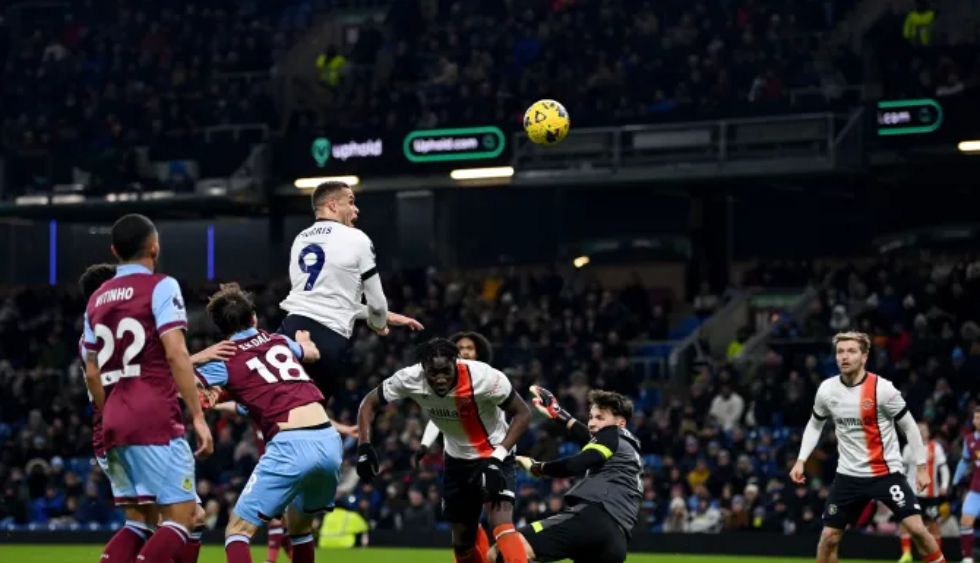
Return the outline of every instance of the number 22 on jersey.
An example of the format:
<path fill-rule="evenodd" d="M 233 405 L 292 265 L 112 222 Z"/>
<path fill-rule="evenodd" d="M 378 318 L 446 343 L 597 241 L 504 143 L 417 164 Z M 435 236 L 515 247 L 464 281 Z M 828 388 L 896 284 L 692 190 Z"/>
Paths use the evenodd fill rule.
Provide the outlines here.
<path fill-rule="evenodd" d="M 115 333 L 107 326 L 103 324 L 98 324 L 93 327 L 95 337 L 103 343 L 97 354 L 96 360 L 101 373 L 102 385 L 110 385 L 115 383 L 122 377 L 137 377 L 141 375 L 141 365 L 132 363 L 142 351 L 146 342 L 146 335 L 143 326 L 136 320 L 130 317 L 125 317 L 118 322 Z M 127 334 L 132 335 L 132 342 L 124 349 L 118 369 L 116 369 L 114 358 L 117 344 L 120 344 Z M 106 370 L 107 365 L 110 369 Z"/>

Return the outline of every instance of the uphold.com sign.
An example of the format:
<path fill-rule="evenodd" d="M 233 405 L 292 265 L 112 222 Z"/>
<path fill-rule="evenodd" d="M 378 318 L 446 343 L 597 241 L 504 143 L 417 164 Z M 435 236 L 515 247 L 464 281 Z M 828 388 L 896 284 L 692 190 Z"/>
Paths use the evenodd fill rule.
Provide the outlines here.
<path fill-rule="evenodd" d="M 404 155 L 410 161 L 416 163 L 490 159 L 498 157 L 505 150 L 505 137 L 503 132 L 495 126 L 483 126 L 479 127 L 420 130 L 411 132 L 404 138 L 403 147 Z"/>

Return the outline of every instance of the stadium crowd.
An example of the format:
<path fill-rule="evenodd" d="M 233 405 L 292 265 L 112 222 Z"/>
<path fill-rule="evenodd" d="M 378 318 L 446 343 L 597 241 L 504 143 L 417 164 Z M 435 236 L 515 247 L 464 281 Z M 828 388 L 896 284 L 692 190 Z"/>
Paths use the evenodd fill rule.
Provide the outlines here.
<path fill-rule="evenodd" d="M 433 273 L 387 278 L 391 305 L 421 319 L 432 334 L 450 334 L 462 329 L 483 331 L 495 345 L 493 364 L 503 369 L 523 395 L 532 383 L 552 388 L 570 410 L 584 419 L 586 393 L 594 387 L 616 390 L 635 398 L 637 410 L 631 427 L 642 442 L 646 470 L 640 528 L 653 531 L 698 532 L 759 529 L 789 533 L 795 530 L 816 530 L 836 462 L 832 436 L 811 460 L 808 486 L 790 485 L 786 473 L 795 455 L 818 382 L 836 373 L 827 339 L 833 332 L 850 328 L 864 329 L 875 337 L 870 369 L 897 382 L 917 419 L 928 421 L 954 459 L 980 380 L 980 261 L 934 262 L 917 267 L 877 260 L 867 265 L 840 269 L 805 321 L 786 323 L 763 361 L 750 370 L 727 363 L 697 365 L 691 376 L 689 395 L 663 398 L 653 381 L 637 378 L 630 361 L 632 343 L 669 338 L 672 299 L 637 282 L 614 292 L 581 275 L 495 273 L 452 279 Z M 57 287 L 7 292 L 0 310 L 0 385 L 9 391 L 0 396 L 0 526 L 102 526 L 120 522 L 110 505 L 108 483 L 91 460 L 90 412 L 75 346 L 83 303 L 73 287 Z M 426 529 L 442 524 L 438 482 L 443 460 L 435 447 L 415 472 L 409 464 L 425 423 L 416 405 L 390 405 L 378 416 L 376 442 L 383 459 L 382 474 L 374 483 L 357 483 L 350 440 L 337 502 L 357 510 L 377 528 Z M 198 464 L 198 491 L 206 506 L 208 527 L 220 530 L 260 451 L 248 422 L 237 415 L 211 413 L 215 438 L 215 455 Z M 336 419 L 351 423 L 362 395 L 411 359 L 413 338 L 402 331 L 383 339 L 362 328 L 355 337 L 351 372 L 338 383 L 332 407 Z M 534 520 L 560 511 L 569 480 L 539 481 L 520 475 L 517 520 Z M 540 422 L 519 443 L 521 452 L 541 460 L 577 451 L 550 423 Z M 213 287 L 199 287 L 187 292 L 192 349 L 199 349 L 217 337 L 203 315 L 204 298 Z M 254 288 L 264 327 L 278 327 L 280 283 Z M 747 279 L 788 279 L 757 270 Z"/>

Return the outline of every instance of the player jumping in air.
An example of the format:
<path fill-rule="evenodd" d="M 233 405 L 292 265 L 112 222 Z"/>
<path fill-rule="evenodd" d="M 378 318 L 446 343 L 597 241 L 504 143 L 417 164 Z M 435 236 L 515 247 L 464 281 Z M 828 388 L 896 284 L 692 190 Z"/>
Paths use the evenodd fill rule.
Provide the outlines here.
<path fill-rule="evenodd" d="M 817 445 L 825 422 L 829 417 L 833 420 L 839 448 L 837 474 L 832 484 L 823 517 L 824 527 L 818 544 L 817 563 L 834 563 L 838 561 L 838 549 L 845 527 L 853 523 L 871 500 L 882 502 L 891 510 L 911 536 L 914 544 L 927 563 L 946 563 L 940 547 L 923 523 L 920 504 L 903 473 L 903 462 L 899 449 L 896 425 L 907 435 L 912 458 L 916 465 L 916 480 L 919 490 L 923 490 L 932 482 L 926 463 L 926 452 L 919 432 L 902 396 L 890 381 L 865 370 L 871 341 L 865 333 L 845 332 L 834 336 L 833 341 L 840 375 L 826 380 L 819 386 L 811 418 L 804 432 L 799 458 L 790 473 L 791 480 L 799 484 L 805 483 L 804 464 Z"/>
<path fill-rule="evenodd" d="M 160 242 L 155 226 L 147 217 L 131 213 L 116 221 L 111 230 L 111 251 L 120 261 L 114 277 L 101 285 L 89 298 L 84 319 L 84 345 L 86 349 L 86 383 L 96 408 L 102 413 L 102 437 L 116 504 L 135 504 L 143 523 L 155 522 L 158 509 L 163 522 L 144 544 L 135 529 L 124 527 L 109 541 L 100 560 L 126 562 L 136 559 L 143 563 L 171 563 L 187 544 L 197 508 L 193 456 L 209 456 L 214 446 L 198 398 L 191 360 L 185 342 L 186 312 L 179 286 L 174 278 L 154 273 L 160 254 Z M 199 450 L 193 455 L 184 436 L 183 414 L 178 400 L 178 392 L 190 412 Z M 107 398 L 103 381 L 114 388 Z"/>
<path fill-rule="evenodd" d="M 418 347 L 419 363 L 400 370 L 363 398 L 358 414 L 359 441 L 357 471 L 361 479 L 372 480 L 380 471 L 378 456 L 371 444 L 373 421 L 378 408 L 394 400 L 411 399 L 424 409 L 443 434 L 445 443 L 445 470 L 443 495 L 446 519 L 451 523 L 455 558 L 460 563 L 484 563 L 485 557 L 475 546 L 482 511 L 486 510 L 498 547 L 506 563 L 527 563 L 525 551 L 513 524 L 513 510 L 515 501 L 513 448 L 530 423 L 530 410 L 503 373 L 482 362 L 459 359 L 456 345 L 445 339 L 434 339 Z"/>
<path fill-rule="evenodd" d="M 224 286 L 210 298 L 207 308 L 209 316 L 223 334 L 236 344 L 236 353 L 226 360 L 206 363 L 198 368 L 198 376 L 209 386 L 220 386 L 246 410 L 256 426 L 261 429 L 266 445 L 264 452 L 242 491 L 226 529 L 225 549 L 228 563 L 251 563 L 249 542 L 259 528 L 288 509 L 286 521 L 292 547 L 292 558 L 295 563 L 310 563 L 314 562 L 313 518 L 319 513 L 332 507 L 342 460 L 342 448 L 339 433 L 333 428 L 322 404 L 323 396 L 300 364 L 300 360 L 312 362 L 318 360 L 318 351 L 305 332 L 297 332 L 297 342 L 281 334 L 271 334 L 257 329 L 255 308 L 250 297 L 235 284 Z"/>
<path fill-rule="evenodd" d="M 349 343 L 356 319 L 365 319 L 371 329 L 382 336 L 387 334 L 390 326 L 407 326 L 413 330 L 422 330 L 422 325 L 414 319 L 388 311 L 388 306 L 378 272 L 373 244 L 364 232 L 354 227 L 359 214 L 352 189 L 344 182 L 326 182 L 316 187 L 312 195 L 312 205 L 316 222 L 296 236 L 291 247 L 289 269 L 291 291 L 280 305 L 288 314 L 278 332 L 291 336 L 299 330 L 308 331 L 321 353 L 320 360 L 308 366 L 309 373 L 328 401 L 332 395 L 335 383 L 345 378 Z"/>
<path fill-rule="evenodd" d="M 960 539 L 963 563 L 973 563 L 974 525 L 976 519 L 980 514 L 980 473 L 977 469 L 980 465 L 980 406 L 974 408 L 972 420 L 973 431 L 963 436 L 963 450 L 953 478 L 954 485 L 957 485 L 965 479 L 970 476 L 969 489 L 963 501 L 960 523 Z"/>
<path fill-rule="evenodd" d="M 922 508 L 922 516 L 930 532 L 939 542 L 940 538 L 938 523 L 939 509 L 947 495 L 950 481 L 950 473 L 945 452 L 941 444 L 937 441 L 931 439 L 928 424 L 924 422 L 919 422 L 918 426 L 926 451 L 926 464 L 931 480 L 930 484 L 918 496 L 918 501 Z M 912 449 L 907 444 L 903 450 L 903 461 L 905 465 L 905 472 L 910 486 L 914 490 L 918 488 L 915 482 L 916 476 L 916 463 Z M 898 563 L 912 563 L 911 537 L 903 527 L 900 535 L 902 550 L 902 556 Z"/>
<path fill-rule="evenodd" d="M 596 390 L 589 394 L 590 409 L 588 427 L 577 420 L 560 406 L 555 396 L 543 387 L 531 386 L 535 407 L 547 416 L 565 426 L 571 438 L 586 444 L 577 455 L 544 462 L 518 456 L 518 463 L 535 477 L 582 477 L 565 495 L 566 507 L 562 512 L 520 530 L 529 558 L 540 563 L 568 559 L 576 563 L 622 563 L 626 559 L 628 542 L 638 514 L 643 492 L 641 477 L 642 467 L 639 441 L 625 426 L 632 419 L 633 407 L 631 401 L 618 393 Z M 489 554 L 489 561 L 496 561 L 496 547 Z"/>

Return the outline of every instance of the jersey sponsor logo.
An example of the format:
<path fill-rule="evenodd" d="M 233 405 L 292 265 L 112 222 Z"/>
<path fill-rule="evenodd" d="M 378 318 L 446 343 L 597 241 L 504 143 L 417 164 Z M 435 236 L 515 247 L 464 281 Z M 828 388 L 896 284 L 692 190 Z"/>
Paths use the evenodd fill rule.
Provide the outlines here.
<path fill-rule="evenodd" d="M 866 421 L 864 419 L 851 417 L 840 417 L 835 419 L 835 424 L 840 427 L 862 427 Z"/>
<path fill-rule="evenodd" d="M 460 416 L 460 412 L 456 410 L 443 408 L 429 408 L 428 411 L 430 417 L 437 418 L 447 418 L 458 419 Z"/>
<path fill-rule="evenodd" d="M 95 305 L 97 307 L 105 304 L 132 299 L 134 292 L 133 287 L 123 287 L 119 288 L 113 288 L 106 291 L 97 298 Z"/>
<path fill-rule="evenodd" d="M 172 302 L 175 308 L 179 310 L 184 310 L 185 306 L 180 297 L 175 295 L 172 300 Z"/>

